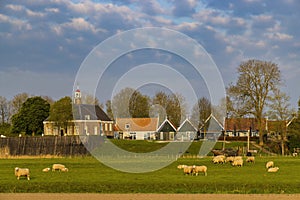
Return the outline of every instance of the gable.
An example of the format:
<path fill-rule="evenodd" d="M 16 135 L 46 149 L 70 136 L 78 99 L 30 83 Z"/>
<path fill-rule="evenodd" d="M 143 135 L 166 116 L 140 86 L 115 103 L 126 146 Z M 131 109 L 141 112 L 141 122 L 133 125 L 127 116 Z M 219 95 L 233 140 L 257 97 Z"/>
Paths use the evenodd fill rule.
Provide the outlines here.
<path fill-rule="evenodd" d="M 192 124 L 189 120 L 185 120 L 178 129 L 178 132 L 197 132 L 197 130 Z"/>
<path fill-rule="evenodd" d="M 169 120 L 165 120 L 158 129 L 157 132 L 176 132 L 176 128 L 171 124 Z"/>

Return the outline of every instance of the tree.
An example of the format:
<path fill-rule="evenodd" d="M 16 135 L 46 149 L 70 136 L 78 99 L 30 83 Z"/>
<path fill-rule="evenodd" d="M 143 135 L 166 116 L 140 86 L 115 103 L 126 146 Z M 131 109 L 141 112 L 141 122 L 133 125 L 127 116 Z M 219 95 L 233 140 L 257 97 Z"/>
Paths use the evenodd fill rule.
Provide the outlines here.
<path fill-rule="evenodd" d="M 9 109 L 9 104 L 6 98 L 1 96 L 0 97 L 0 125 L 3 125 L 4 123 L 8 123 L 9 119 L 9 114 L 10 116 Z"/>
<path fill-rule="evenodd" d="M 11 101 L 12 111 L 12 115 L 13 115 L 19 112 L 21 108 L 23 103 L 29 98 L 29 95 L 26 93 L 22 93 L 15 95 Z"/>
<path fill-rule="evenodd" d="M 16 133 L 24 132 L 27 134 L 32 134 L 33 136 L 36 134 L 41 134 L 43 131 L 43 121 L 49 116 L 49 112 L 50 106 L 48 102 L 42 98 L 37 96 L 36 97 L 32 97 L 27 99 L 22 105 L 20 111 L 12 117 L 12 122 L 13 124 L 12 131 Z"/>
<path fill-rule="evenodd" d="M 285 144 L 287 140 L 287 126 L 288 120 L 292 115 L 293 112 L 291 108 L 290 110 L 290 104 L 289 102 L 290 98 L 286 93 L 282 92 L 278 89 L 274 90 L 274 95 L 270 98 L 271 104 L 268 106 L 270 107 L 270 111 L 268 113 L 269 116 L 271 116 L 277 120 L 279 120 L 281 125 L 280 128 L 281 128 L 280 132 L 281 138 L 280 137 L 281 143 L 281 147 L 282 155 L 284 155 L 285 148 Z"/>
<path fill-rule="evenodd" d="M 149 106 L 150 108 L 149 101 L 149 97 L 146 96 L 141 94 L 140 92 L 135 90 L 131 88 L 124 88 L 118 93 L 114 96 L 112 101 L 111 104 L 112 112 L 114 117 L 149 117 Z"/>
<path fill-rule="evenodd" d="M 203 124 L 204 125 L 205 120 L 209 117 L 212 112 L 212 106 L 210 100 L 204 97 L 203 97 L 199 99 L 198 99 L 197 103 L 193 106 L 191 118 L 192 123 L 198 127 L 196 128 L 200 128 Z"/>
<path fill-rule="evenodd" d="M 156 108 L 154 109 L 159 113 L 160 123 L 166 116 L 177 128 L 184 119 L 182 118 L 187 116 L 187 108 L 185 100 L 183 96 L 179 94 L 169 94 L 169 95 L 161 91 L 156 93 L 152 100 L 153 104 Z"/>
<path fill-rule="evenodd" d="M 256 119 L 258 123 L 259 129 L 259 143 L 262 147 L 263 143 L 263 129 L 262 122 L 265 106 L 266 108 L 267 103 L 271 96 L 271 93 L 279 86 L 281 79 L 281 74 L 277 64 L 270 62 L 263 61 L 257 60 L 249 60 L 242 63 L 238 68 L 239 77 L 235 85 L 230 85 L 227 90 L 228 93 L 231 100 L 234 104 L 238 105 L 238 111 L 241 115 L 252 114 Z"/>
<path fill-rule="evenodd" d="M 298 105 L 298 113 L 293 116 L 290 126 L 288 128 L 288 143 L 287 145 L 290 151 L 293 151 L 294 148 L 299 148 L 300 146 L 300 100 L 299 98 Z"/>
<path fill-rule="evenodd" d="M 55 125 L 59 128 L 59 131 L 62 126 L 65 134 L 67 132 L 67 128 L 70 124 L 73 119 L 72 104 L 72 100 L 70 97 L 66 96 L 57 101 L 51 106 L 50 111 L 49 119 L 50 121 L 54 121 Z"/>

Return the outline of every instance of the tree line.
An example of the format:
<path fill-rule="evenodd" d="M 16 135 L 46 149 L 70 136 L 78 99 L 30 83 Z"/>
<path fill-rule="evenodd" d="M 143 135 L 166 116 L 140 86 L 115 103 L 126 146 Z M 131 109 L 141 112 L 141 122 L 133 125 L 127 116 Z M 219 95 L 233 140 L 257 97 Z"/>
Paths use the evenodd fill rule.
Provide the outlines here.
<path fill-rule="evenodd" d="M 281 132 L 283 143 L 296 136 L 292 136 L 289 134 L 300 135 L 299 130 L 295 124 L 299 123 L 299 117 L 291 107 L 289 103 L 290 97 L 280 90 L 283 81 L 282 76 L 276 63 L 258 60 L 248 60 L 240 64 L 237 69 L 238 78 L 235 83 L 230 83 L 227 87 L 227 96 L 221 104 L 226 104 L 227 112 L 227 117 L 254 117 L 259 125 L 259 143 L 263 146 L 263 135 L 265 134 L 262 121 L 265 118 L 287 121 L 294 117 L 293 130 L 285 131 Z M 161 121 L 167 117 L 175 126 L 179 126 L 188 114 L 190 119 L 197 128 L 200 128 L 211 113 L 218 116 L 218 105 L 212 105 L 209 99 L 202 96 L 192 108 L 189 113 L 186 101 L 182 95 L 158 91 L 151 97 L 131 88 L 125 88 L 115 95 L 112 99 L 105 102 L 106 112 L 111 119 L 119 117 L 158 117 Z M 5 97 L 0 96 L 0 128 L 1 134 L 23 133 L 24 134 L 42 134 L 42 121 L 48 118 L 56 121 L 58 126 L 66 126 L 66 122 L 72 118 L 72 99 L 68 96 L 54 102 L 51 97 L 30 97 L 26 92 L 15 96 L 12 100 L 8 101 Z M 91 95 L 86 94 L 82 96 L 82 103 L 91 104 L 96 104 L 104 109 L 104 105 Z M 219 119 L 221 123 L 225 119 Z"/>

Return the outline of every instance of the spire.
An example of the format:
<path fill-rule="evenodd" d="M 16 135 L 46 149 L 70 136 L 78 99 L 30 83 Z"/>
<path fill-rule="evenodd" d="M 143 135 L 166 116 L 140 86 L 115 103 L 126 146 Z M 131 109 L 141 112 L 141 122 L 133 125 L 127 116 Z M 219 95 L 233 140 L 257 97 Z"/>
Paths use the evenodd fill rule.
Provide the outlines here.
<path fill-rule="evenodd" d="M 75 104 L 81 104 L 81 92 L 78 85 L 77 84 L 77 88 L 74 94 L 74 101 L 73 99 L 74 103 Z"/>

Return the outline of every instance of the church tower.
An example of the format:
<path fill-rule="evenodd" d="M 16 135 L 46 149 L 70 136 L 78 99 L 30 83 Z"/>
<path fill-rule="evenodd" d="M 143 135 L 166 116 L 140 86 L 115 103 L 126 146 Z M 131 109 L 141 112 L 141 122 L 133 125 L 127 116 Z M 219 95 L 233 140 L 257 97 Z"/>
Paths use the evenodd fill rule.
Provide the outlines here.
<path fill-rule="evenodd" d="M 80 92 L 79 88 L 77 88 L 74 94 L 74 104 L 81 104 L 81 90 Z"/>

